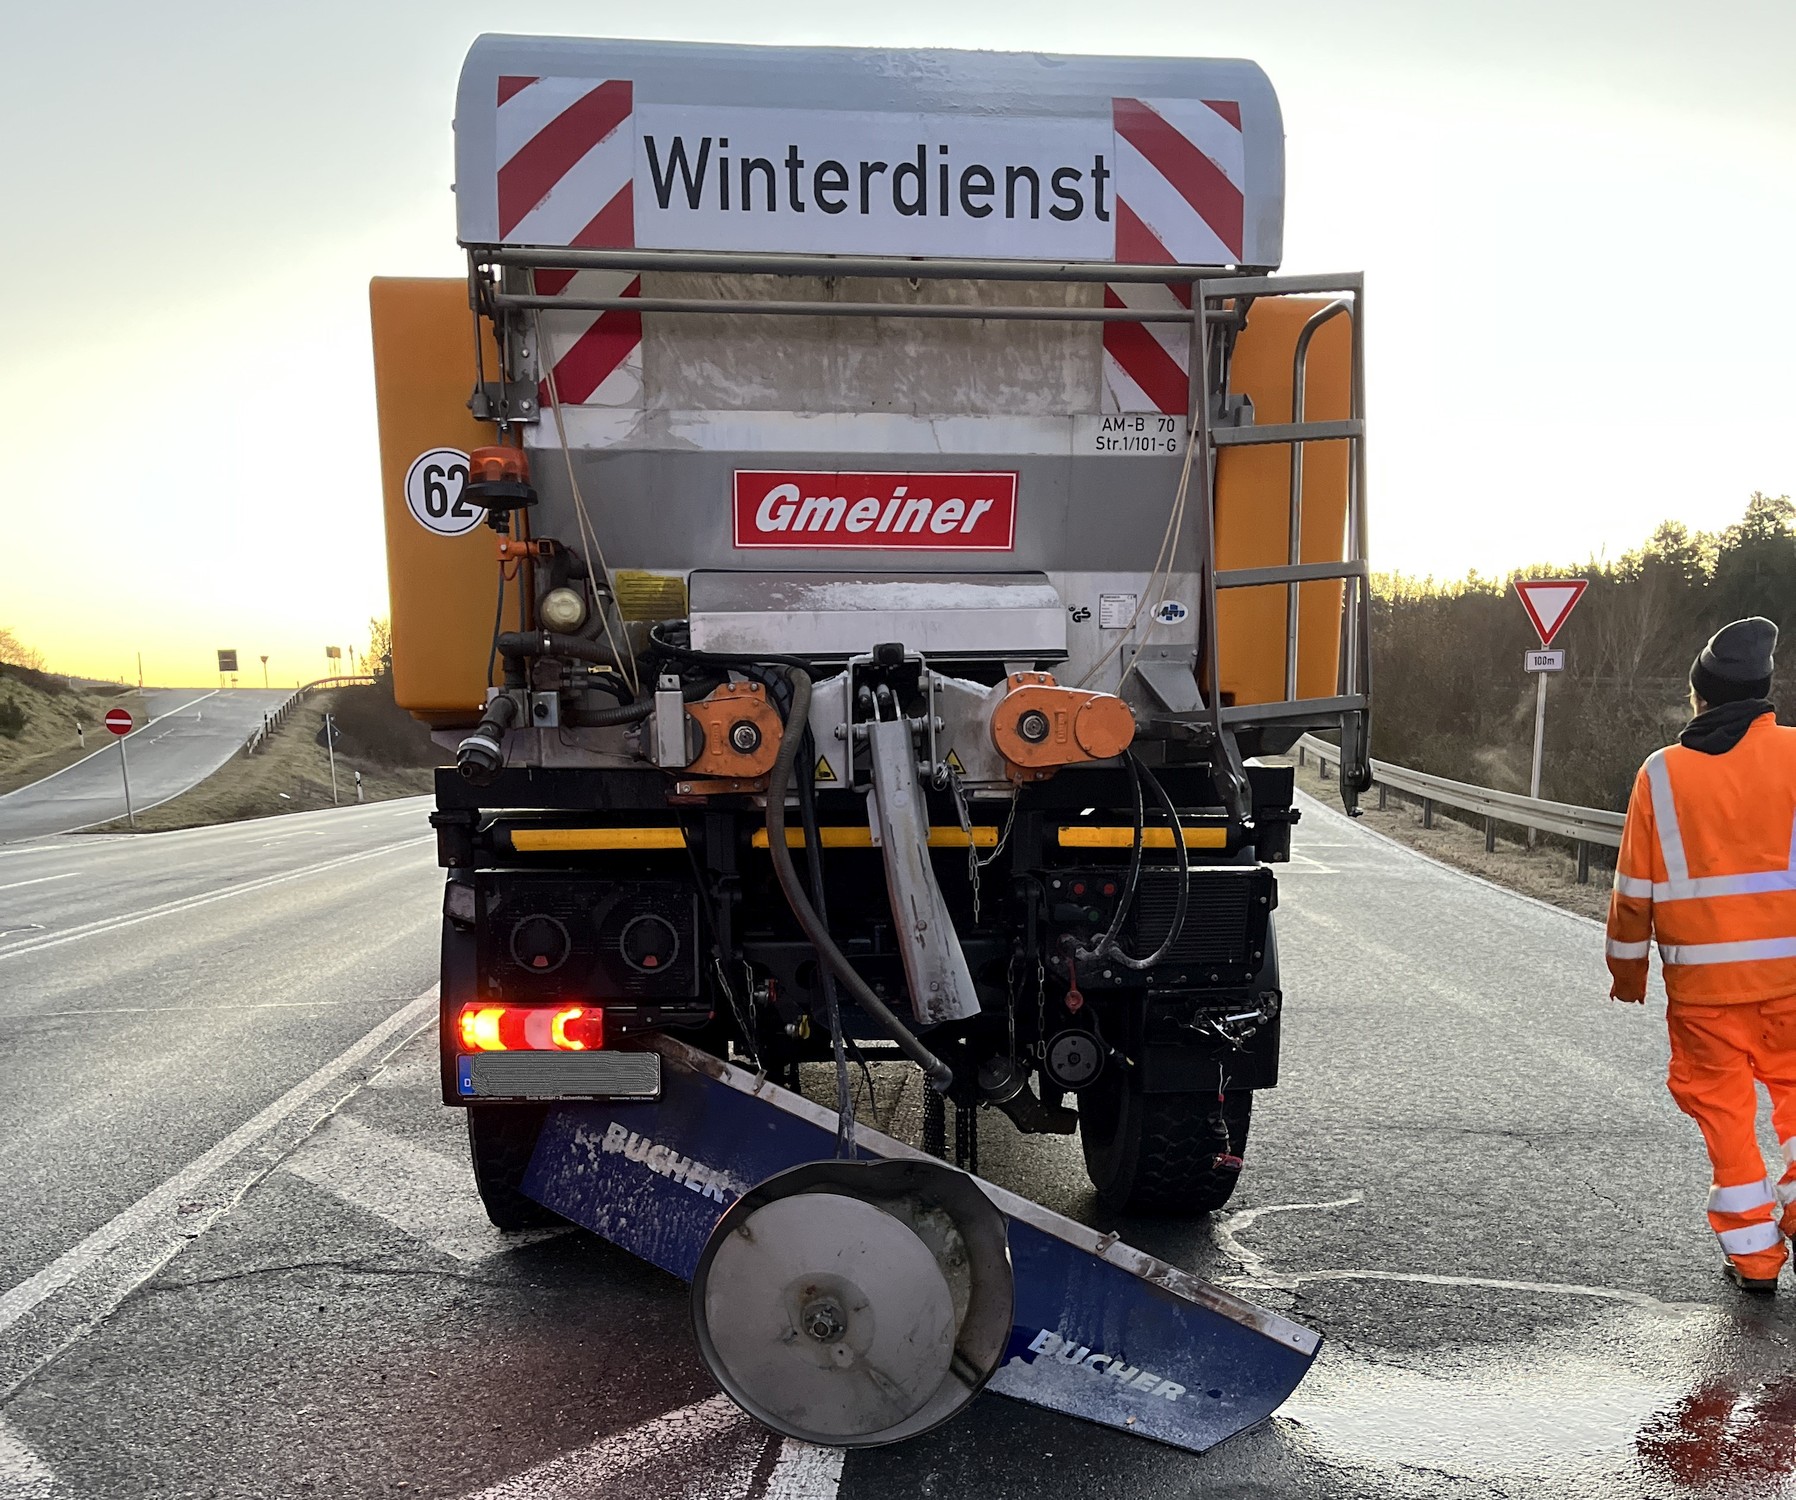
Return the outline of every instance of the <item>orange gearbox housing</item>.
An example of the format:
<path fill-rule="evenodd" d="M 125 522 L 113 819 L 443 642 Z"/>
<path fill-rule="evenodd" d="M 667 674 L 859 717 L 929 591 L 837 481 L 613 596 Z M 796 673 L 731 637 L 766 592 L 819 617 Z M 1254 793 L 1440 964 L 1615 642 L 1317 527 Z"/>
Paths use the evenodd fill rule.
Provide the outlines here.
<path fill-rule="evenodd" d="M 1112 758 L 1123 753 L 1132 742 L 1136 727 L 1131 710 L 1119 697 L 1109 694 L 1059 686 L 1049 673 L 1019 672 L 1006 678 L 1006 691 L 993 708 L 991 732 L 994 745 L 1005 761 L 1011 779 L 1020 782 L 1046 779 L 1063 766 Z"/>

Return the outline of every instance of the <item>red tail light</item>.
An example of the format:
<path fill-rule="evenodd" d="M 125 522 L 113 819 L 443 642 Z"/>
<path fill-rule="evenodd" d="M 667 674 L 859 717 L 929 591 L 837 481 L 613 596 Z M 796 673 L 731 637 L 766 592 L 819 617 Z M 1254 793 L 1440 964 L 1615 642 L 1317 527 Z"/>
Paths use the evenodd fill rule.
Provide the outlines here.
<path fill-rule="evenodd" d="M 575 1005 L 557 1006 L 464 1005 L 459 1014 L 457 1026 L 459 1047 L 462 1052 L 525 1050 L 597 1050 L 604 1046 L 604 1014 L 602 1008 Z"/>

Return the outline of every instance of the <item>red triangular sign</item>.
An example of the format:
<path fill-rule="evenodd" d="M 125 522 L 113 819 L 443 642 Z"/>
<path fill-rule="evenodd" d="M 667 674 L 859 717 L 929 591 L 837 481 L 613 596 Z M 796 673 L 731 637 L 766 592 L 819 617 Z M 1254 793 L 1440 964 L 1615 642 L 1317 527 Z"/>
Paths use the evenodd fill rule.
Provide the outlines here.
<path fill-rule="evenodd" d="M 1515 586 L 1524 608 L 1537 631 L 1543 648 L 1549 646 L 1588 586 L 1587 580 L 1579 579 L 1517 581 Z"/>

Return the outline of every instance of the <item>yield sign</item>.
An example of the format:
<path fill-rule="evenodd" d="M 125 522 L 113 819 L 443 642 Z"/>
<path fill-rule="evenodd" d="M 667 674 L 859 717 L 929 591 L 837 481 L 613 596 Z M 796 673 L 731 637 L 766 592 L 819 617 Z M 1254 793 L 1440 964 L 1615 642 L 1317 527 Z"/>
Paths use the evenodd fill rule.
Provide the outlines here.
<path fill-rule="evenodd" d="M 1524 608 L 1537 631 L 1543 648 L 1550 646 L 1555 636 L 1588 586 L 1587 581 L 1579 579 L 1517 581 L 1515 586 Z"/>

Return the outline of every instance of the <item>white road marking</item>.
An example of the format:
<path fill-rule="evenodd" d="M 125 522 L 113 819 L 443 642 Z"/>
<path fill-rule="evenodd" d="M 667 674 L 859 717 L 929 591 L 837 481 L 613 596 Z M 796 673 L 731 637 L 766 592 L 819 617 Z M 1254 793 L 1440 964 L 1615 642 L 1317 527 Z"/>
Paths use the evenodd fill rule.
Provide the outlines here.
<path fill-rule="evenodd" d="M 827 1500 L 837 1494 L 846 1456 L 844 1451 L 786 1439 L 763 1494 L 762 1500 Z"/>
<path fill-rule="evenodd" d="M 1242 1275 L 1220 1278 L 1218 1284 L 1240 1291 L 1296 1291 L 1306 1283 L 1332 1281 L 1383 1281 L 1471 1289 L 1517 1291 L 1622 1302 L 1642 1306 L 1666 1305 L 1648 1294 L 1581 1284 L 1553 1283 L 1373 1269 L 1333 1269 L 1305 1272 L 1275 1272 L 1267 1269 L 1264 1256 L 1242 1244 L 1238 1236 L 1262 1216 L 1278 1213 L 1327 1210 L 1361 1204 L 1364 1196 L 1357 1194 L 1347 1198 L 1315 1203 L 1276 1204 L 1226 1213 L 1216 1221 L 1218 1248 L 1244 1267 Z"/>
<path fill-rule="evenodd" d="M 20 793 L 39 786 L 44 783 L 91 761 L 111 748 L 110 741 L 79 760 L 13 790 Z M 166 713 L 150 718 L 122 738 L 128 739 L 139 737 L 153 725 L 217 694 L 221 690 L 213 690 Z M 0 794 L 0 801 L 14 793 Z"/>
<path fill-rule="evenodd" d="M 59 1500 L 64 1493 L 48 1465 L 4 1424 L 0 1421 L 0 1492 L 10 1500 Z"/>
<path fill-rule="evenodd" d="M 58 933 L 0 948 L 0 960 L 125 928 L 157 917 L 191 910 L 220 900 L 251 893 L 290 881 L 325 872 L 384 854 L 433 842 L 432 838 L 415 838 L 385 845 L 190 897 L 186 897 L 138 912 L 103 919 Z"/>
<path fill-rule="evenodd" d="M 643 1471 L 678 1471 L 681 1500 L 748 1500 L 755 1488 L 755 1475 L 771 1443 L 780 1442 L 721 1394 L 666 1413 L 464 1497 L 468 1500 L 606 1500 L 623 1493 L 670 1494 L 665 1486 L 642 1485 Z M 785 1440 L 771 1474 L 756 1500 L 834 1500 L 841 1476 L 843 1453 Z"/>
<path fill-rule="evenodd" d="M 0 885 L 0 891 L 12 890 L 34 885 L 73 877 L 76 872 L 66 872 L 66 873 L 14 882 L 6 885 Z"/>
<path fill-rule="evenodd" d="M 505 1235 L 491 1224 L 475 1192 L 466 1160 L 455 1161 L 401 1137 L 342 1115 L 329 1120 L 285 1164 L 286 1169 L 351 1205 L 373 1215 L 459 1261 L 474 1264 L 528 1243 L 566 1233 L 572 1226 Z"/>
<path fill-rule="evenodd" d="M 0 1296 L 0 1335 L 32 1319 L 29 1335 L 0 1341 L 0 1399 L 114 1309 L 122 1300 L 235 1203 L 359 1086 L 358 1068 L 378 1065 L 432 1021 L 438 1003 L 435 986 L 372 1028 L 368 1033 L 182 1169 L 29 1278 Z M 45 1308 L 49 1299 L 66 1292 L 65 1298 Z"/>

